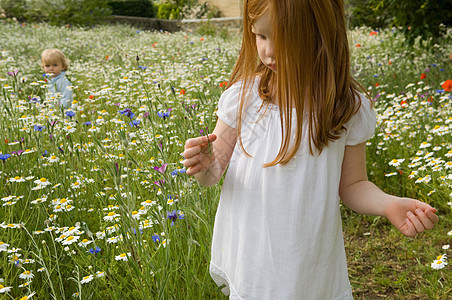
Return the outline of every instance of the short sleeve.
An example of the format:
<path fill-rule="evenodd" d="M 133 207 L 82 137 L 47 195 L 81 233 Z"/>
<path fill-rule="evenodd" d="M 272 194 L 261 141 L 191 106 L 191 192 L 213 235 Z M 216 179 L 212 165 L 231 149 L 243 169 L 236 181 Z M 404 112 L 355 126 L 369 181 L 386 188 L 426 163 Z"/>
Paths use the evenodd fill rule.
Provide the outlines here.
<path fill-rule="evenodd" d="M 359 144 L 364 142 L 374 135 L 376 124 L 376 114 L 374 109 L 372 108 L 371 101 L 367 98 L 364 95 L 360 94 L 361 105 L 358 111 L 351 119 L 346 126 L 347 130 L 347 134 L 346 145 L 351 146 Z"/>
<path fill-rule="evenodd" d="M 217 114 L 218 118 L 219 118 L 228 125 L 233 128 L 237 128 L 237 116 L 238 104 L 240 100 L 240 96 L 241 86 L 240 82 L 233 85 L 223 92 L 219 100 Z"/>

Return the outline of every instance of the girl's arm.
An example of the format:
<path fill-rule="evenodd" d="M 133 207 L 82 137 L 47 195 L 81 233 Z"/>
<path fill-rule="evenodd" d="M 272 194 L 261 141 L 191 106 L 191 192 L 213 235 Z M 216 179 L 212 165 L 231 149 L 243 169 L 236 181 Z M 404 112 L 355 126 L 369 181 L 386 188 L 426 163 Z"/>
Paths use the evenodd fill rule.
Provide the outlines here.
<path fill-rule="evenodd" d="M 229 126 L 220 119 L 218 120 L 212 135 L 211 133 L 208 138 L 204 136 L 188 139 L 185 144 L 185 150 L 182 155 L 186 159 L 182 162 L 187 169 L 187 175 L 194 175 L 198 182 L 203 186 L 211 186 L 218 183 L 229 163 L 237 140 L 237 130 Z"/>
<path fill-rule="evenodd" d="M 432 229 L 438 221 L 438 217 L 434 208 L 427 204 L 420 201 L 408 198 L 402 198 L 387 194 L 382 191 L 372 183 L 368 181 L 366 169 L 366 156 L 365 152 L 366 142 L 355 146 L 346 146 L 342 167 L 342 171 L 339 192 L 340 198 L 345 205 L 358 213 L 383 216 L 387 217 L 398 230 L 405 235 L 413 237 L 427 229 Z"/>

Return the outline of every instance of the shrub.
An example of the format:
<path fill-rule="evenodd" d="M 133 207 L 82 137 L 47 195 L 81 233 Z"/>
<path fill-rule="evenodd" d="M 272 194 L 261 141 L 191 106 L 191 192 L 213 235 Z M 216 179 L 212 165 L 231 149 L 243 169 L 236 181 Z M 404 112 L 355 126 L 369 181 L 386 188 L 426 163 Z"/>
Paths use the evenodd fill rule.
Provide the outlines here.
<path fill-rule="evenodd" d="M 366 25 L 374 28 L 388 26 L 395 26 L 402 27 L 403 32 L 407 37 L 409 44 L 413 45 L 416 38 L 420 36 L 424 40 L 429 40 L 435 43 L 442 35 L 444 28 L 441 24 L 448 26 L 452 24 L 452 8 L 450 5 L 450 0 L 414 0 L 410 1 L 400 0 L 366 0 L 362 1 L 356 0 L 348 0 L 351 7 L 352 21 L 352 26 L 357 26 Z"/>
<path fill-rule="evenodd" d="M 109 18 L 111 14 L 111 10 L 107 5 L 106 0 L 49 0 L 45 1 L 35 0 L 2 0 L 2 6 L 5 11 L 6 17 L 10 18 L 14 17 L 21 21 L 40 21 L 47 22 L 52 25 L 84 25 L 88 26 L 101 23 Z"/>
<path fill-rule="evenodd" d="M 219 17 L 220 15 L 219 10 L 205 2 L 201 3 L 197 0 L 171 0 L 169 1 L 161 2 L 157 5 L 158 7 L 157 18 L 164 19 L 198 19 Z"/>
<path fill-rule="evenodd" d="M 157 18 L 164 19 L 181 19 L 181 8 L 175 3 L 163 3 L 158 6 L 157 17 Z"/>
<path fill-rule="evenodd" d="M 108 2 L 109 6 L 111 6 L 113 15 L 133 16 L 140 17 L 148 17 L 152 18 L 155 17 L 155 12 L 156 10 L 152 2 L 148 0 L 137 0 L 127 1 L 115 0 Z"/>

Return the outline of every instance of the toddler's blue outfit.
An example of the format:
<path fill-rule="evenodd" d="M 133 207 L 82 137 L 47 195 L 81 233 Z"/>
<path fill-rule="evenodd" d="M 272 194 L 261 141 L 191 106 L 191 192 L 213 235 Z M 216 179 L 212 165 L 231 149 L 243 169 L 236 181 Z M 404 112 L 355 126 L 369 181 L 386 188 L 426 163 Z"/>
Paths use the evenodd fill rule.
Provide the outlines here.
<path fill-rule="evenodd" d="M 49 91 L 51 97 L 57 97 L 58 92 L 60 95 L 60 105 L 64 107 L 64 108 L 68 108 L 71 106 L 73 99 L 73 93 L 71 88 L 70 88 L 72 85 L 65 75 L 65 71 L 62 71 L 60 74 L 51 79 L 51 80 L 48 84 L 48 93 Z"/>

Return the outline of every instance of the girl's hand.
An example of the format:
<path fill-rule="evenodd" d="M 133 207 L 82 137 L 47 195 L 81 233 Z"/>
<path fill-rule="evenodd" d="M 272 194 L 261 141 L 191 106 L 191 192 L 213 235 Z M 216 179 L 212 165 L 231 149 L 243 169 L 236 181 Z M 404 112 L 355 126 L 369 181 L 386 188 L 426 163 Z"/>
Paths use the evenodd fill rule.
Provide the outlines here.
<path fill-rule="evenodd" d="M 424 202 L 408 198 L 404 198 L 394 197 L 393 201 L 385 208 L 385 215 L 396 228 L 403 234 L 410 237 L 415 237 L 417 233 L 432 229 L 439 219 L 436 214 L 437 210 Z"/>
<path fill-rule="evenodd" d="M 186 173 L 191 176 L 206 170 L 212 163 L 215 159 L 215 157 L 213 149 L 212 144 L 218 137 L 214 134 L 210 134 L 207 136 L 203 136 L 195 138 L 188 139 L 185 144 L 185 149 L 182 155 L 184 156 L 185 160 L 182 162 L 186 169 L 187 169 Z"/>

